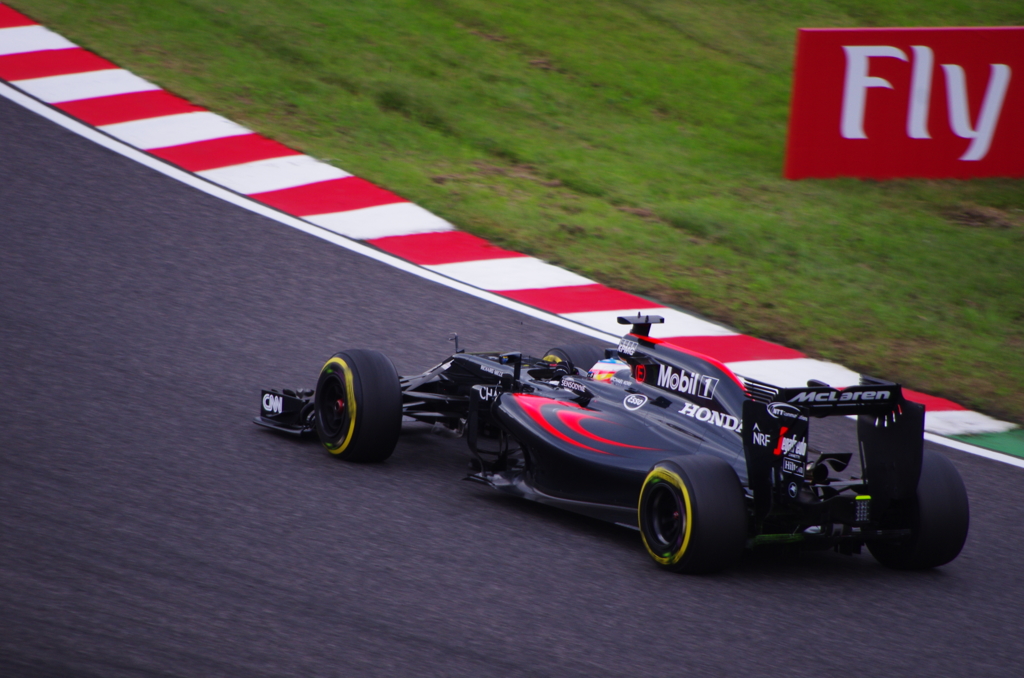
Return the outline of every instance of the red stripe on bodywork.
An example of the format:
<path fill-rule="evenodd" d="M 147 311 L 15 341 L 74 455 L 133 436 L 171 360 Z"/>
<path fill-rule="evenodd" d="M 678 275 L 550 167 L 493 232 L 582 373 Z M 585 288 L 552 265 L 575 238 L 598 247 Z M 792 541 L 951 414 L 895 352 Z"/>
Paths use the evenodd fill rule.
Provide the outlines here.
<path fill-rule="evenodd" d="M 959 411 L 966 410 L 965 407 L 954 402 L 946 399 L 918 392 L 904 388 L 903 391 L 904 396 L 907 400 L 925 405 L 927 410 L 932 412 L 943 411 Z"/>
<path fill-rule="evenodd" d="M 13 81 L 102 70 L 117 69 L 115 64 L 81 48 L 66 48 L 68 49 L 46 50 L 0 56 L 0 78 Z"/>
<path fill-rule="evenodd" d="M 538 396 L 514 394 L 515 400 L 533 421 L 537 423 L 548 432 L 558 438 L 575 446 L 602 454 L 611 454 L 575 441 L 559 431 L 546 420 L 542 411 L 543 406 L 556 403 L 569 407 L 580 407 L 579 405 L 557 401 Z"/>
<path fill-rule="evenodd" d="M 561 421 L 574 431 L 586 437 L 606 444 L 635 449 L 643 449 L 647 450 L 656 449 L 647 447 L 632 445 L 626 443 L 622 443 L 607 439 L 588 431 L 583 427 L 582 422 L 588 420 L 595 420 L 613 424 L 615 423 L 586 413 L 582 411 L 574 410 L 558 409 L 556 414 Z"/>
<path fill-rule="evenodd" d="M 618 311 L 632 308 L 647 309 L 657 305 L 649 300 L 598 284 L 587 285 L 502 291 L 501 295 L 555 314 L 597 311 Z"/>
<path fill-rule="evenodd" d="M 32 25 L 36 25 L 37 22 L 9 7 L 5 5 L 0 4 L 0 28 L 8 28 Z"/>
<path fill-rule="evenodd" d="M 94 126 L 98 126 L 184 113 L 198 112 L 206 110 L 163 90 L 150 91 L 122 94 L 75 101 L 57 105 L 62 110 Z"/>
<path fill-rule="evenodd" d="M 716 359 L 722 362 L 729 362 L 751 360 L 794 359 L 807 357 L 799 351 L 753 337 L 744 335 L 728 335 L 724 336 L 673 337 L 665 339 L 666 342 Z"/>
<path fill-rule="evenodd" d="M 468 261 L 520 257 L 527 255 L 500 248 L 483 239 L 461 231 L 448 231 L 444 232 L 387 237 L 367 241 L 383 250 L 420 265 L 433 265 Z"/>
<path fill-rule="evenodd" d="M 301 154 L 301 153 L 257 134 L 247 134 L 149 150 L 149 152 L 192 172 L 196 172 L 255 161 Z"/>
<path fill-rule="evenodd" d="M 407 202 L 404 198 L 398 196 L 365 180 L 355 177 L 346 177 L 285 189 L 255 194 L 248 196 L 296 216 L 305 216 L 347 211 L 380 205 Z"/>

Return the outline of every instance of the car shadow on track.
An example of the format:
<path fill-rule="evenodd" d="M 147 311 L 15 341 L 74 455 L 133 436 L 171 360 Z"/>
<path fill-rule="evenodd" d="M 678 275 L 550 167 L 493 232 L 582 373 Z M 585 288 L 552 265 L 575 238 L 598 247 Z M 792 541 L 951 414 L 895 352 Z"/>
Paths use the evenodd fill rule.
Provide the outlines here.
<path fill-rule="evenodd" d="M 831 549 L 823 551 L 802 551 L 789 547 L 770 546 L 746 552 L 738 564 L 722 573 L 698 576 L 702 579 L 744 580 L 753 583 L 760 581 L 781 583 L 805 581 L 809 579 L 842 581 L 855 580 L 860 582 L 910 580 L 917 582 L 942 582 L 950 577 L 942 568 L 917 572 L 902 572 L 886 568 L 877 563 L 865 547 L 861 554 L 847 555 L 837 553 Z M 602 543 L 602 547 L 619 551 L 621 555 L 635 555 L 638 566 L 650 565 L 653 571 L 654 565 L 649 560 L 637 530 L 587 517 L 519 498 L 492 493 L 481 487 L 477 499 L 499 509 L 517 513 L 525 518 L 554 525 Z"/>
<path fill-rule="evenodd" d="M 427 427 L 413 425 L 405 430 L 394 455 L 385 462 L 377 464 L 340 463 L 336 468 L 369 481 L 376 477 L 382 482 L 404 478 L 448 486 L 447 492 L 458 493 L 488 509 L 499 512 L 510 522 L 528 526 L 532 523 L 542 532 L 544 524 L 598 543 L 599 547 L 618 554 L 619 560 L 632 561 L 651 572 L 658 572 L 647 556 L 637 530 L 613 524 L 520 498 L 502 494 L 474 483 L 462 482 L 469 473 L 469 454 L 463 441 L 433 434 Z M 918 583 L 944 581 L 949 575 L 941 568 L 929 571 L 906 573 L 884 568 L 875 561 L 866 548 L 859 555 L 843 555 L 831 551 L 801 551 L 785 546 L 769 546 L 746 552 L 739 563 L 725 572 L 699 577 L 733 581 L 785 583 L 805 581 L 809 579 L 836 581 L 850 580 L 895 582 L 907 578 Z M 328 469 L 338 462 L 329 456 L 315 437 L 286 440 L 295 451 L 305 455 L 322 455 Z"/>

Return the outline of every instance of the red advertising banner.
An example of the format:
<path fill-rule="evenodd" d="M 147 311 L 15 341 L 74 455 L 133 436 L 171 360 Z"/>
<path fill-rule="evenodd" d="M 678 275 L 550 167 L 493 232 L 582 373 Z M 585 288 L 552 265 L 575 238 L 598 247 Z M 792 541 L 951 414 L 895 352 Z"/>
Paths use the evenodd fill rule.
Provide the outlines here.
<path fill-rule="evenodd" d="M 785 176 L 791 179 L 844 176 L 883 179 L 899 177 L 960 178 L 991 176 L 1024 177 L 1024 27 L 970 28 L 800 29 L 798 36 L 785 170 Z"/>

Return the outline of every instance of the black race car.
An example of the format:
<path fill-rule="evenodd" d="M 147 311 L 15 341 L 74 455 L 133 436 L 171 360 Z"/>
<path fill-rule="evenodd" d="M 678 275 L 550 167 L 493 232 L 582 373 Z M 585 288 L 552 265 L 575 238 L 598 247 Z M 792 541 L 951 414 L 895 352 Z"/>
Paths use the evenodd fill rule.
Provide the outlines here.
<path fill-rule="evenodd" d="M 374 350 L 347 350 L 332 356 L 322 368 L 315 391 L 264 390 L 257 424 L 285 433 L 316 435 L 331 454 L 349 461 L 380 462 L 392 455 L 405 420 L 423 422 L 465 439 L 472 454 L 470 479 L 507 493 L 639 529 L 650 556 L 664 569 L 692 573 L 718 571 L 737 561 L 745 549 L 773 543 L 858 553 L 864 544 L 881 564 L 900 569 L 924 569 L 946 564 L 958 555 L 968 534 L 969 510 L 966 491 L 957 470 L 944 456 L 923 450 L 924 406 L 905 400 L 900 385 L 863 376 L 860 385 L 839 389 L 812 380 L 806 388 L 783 388 L 738 376 L 720 362 L 649 337 L 651 324 L 664 322 L 658 315 L 617 319 L 633 327 L 614 350 L 571 344 L 535 358 L 516 353 L 469 353 L 458 351 L 424 373 L 400 378 L 389 358 Z M 817 450 L 808 443 L 811 418 L 856 414 L 859 446 L 853 451 Z"/>

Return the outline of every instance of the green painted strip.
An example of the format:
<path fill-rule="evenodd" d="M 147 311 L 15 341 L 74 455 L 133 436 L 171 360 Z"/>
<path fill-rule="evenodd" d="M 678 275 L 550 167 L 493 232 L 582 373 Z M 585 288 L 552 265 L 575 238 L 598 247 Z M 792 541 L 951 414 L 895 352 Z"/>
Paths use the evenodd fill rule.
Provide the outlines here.
<path fill-rule="evenodd" d="M 973 445 L 1024 458 L 1024 429 L 1019 428 L 1007 432 L 1001 433 L 970 435 L 957 435 L 948 437 Z"/>

